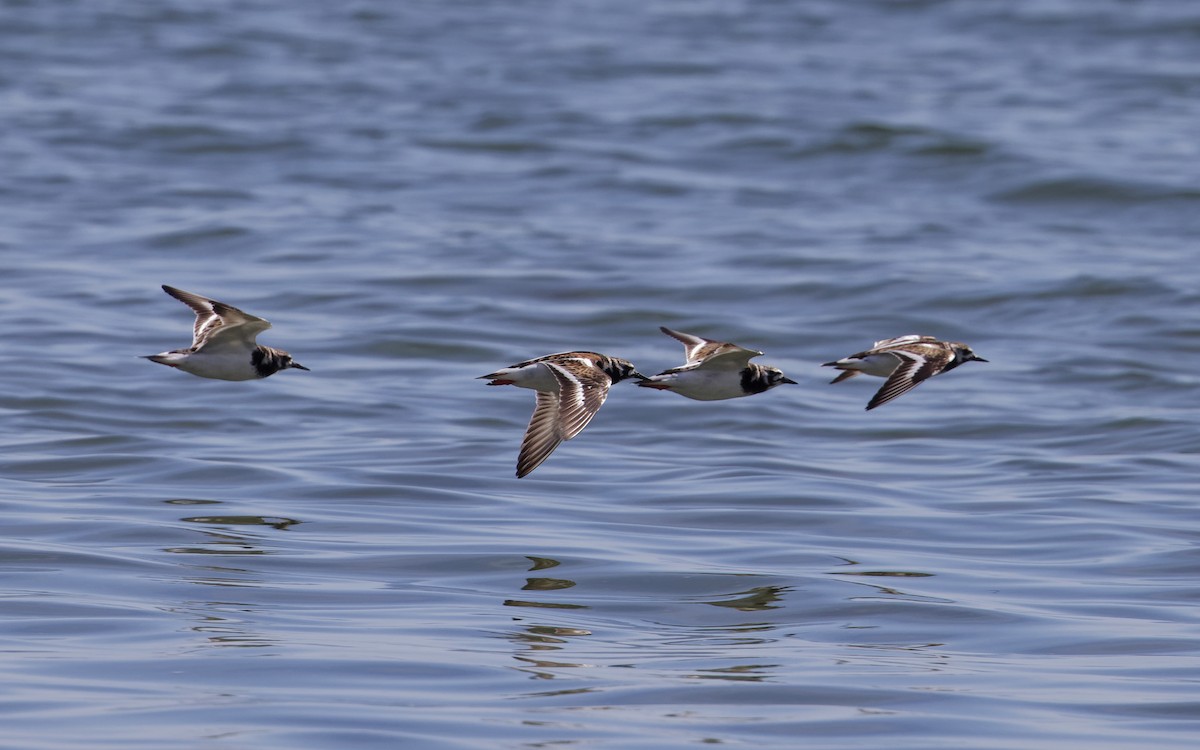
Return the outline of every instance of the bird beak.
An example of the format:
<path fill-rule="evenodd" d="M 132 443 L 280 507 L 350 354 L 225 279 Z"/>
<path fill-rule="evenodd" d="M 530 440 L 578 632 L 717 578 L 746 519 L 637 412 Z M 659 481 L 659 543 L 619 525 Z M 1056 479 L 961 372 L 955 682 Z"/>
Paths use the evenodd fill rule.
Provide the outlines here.
<path fill-rule="evenodd" d="M 783 377 L 780 381 L 781 384 L 798 384 L 797 382 L 787 377 Z"/>
<path fill-rule="evenodd" d="M 977 356 L 974 359 L 974 361 L 984 362 L 986 363 L 990 361 Z"/>
<path fill-rule="evenodd" d="M 294 368 L 299 369 L 306 371 L 310 371 L 310 369 L 294 361 L 290 364 L 290 368 Z"/>

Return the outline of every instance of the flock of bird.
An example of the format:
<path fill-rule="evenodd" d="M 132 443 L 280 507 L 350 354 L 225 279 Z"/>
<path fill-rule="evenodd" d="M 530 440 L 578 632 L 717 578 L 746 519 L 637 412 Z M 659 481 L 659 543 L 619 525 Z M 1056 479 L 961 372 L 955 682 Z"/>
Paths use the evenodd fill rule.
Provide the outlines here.
<path fill-rule="evenodd" d="M 660 327 L 661 331 L 684 344 L 686 363 L 649 377 L 639 373 L 630 361 L 589 351 L 562 352 L 524 361 L 480 377 L 491 386 L 512 385 L 536 391 L 536 404 L 518 455 L 516 476 L 524 477 L 540 466 L 562 442 L 574 438 L 585 428 L 606 399 L 611 384 L 635 377 L 640 387 L 670 391 L 694 400 L 713 401 L 754 395 L 783 384 L 797 384 L 777 368 L 750 363 L 761 351 Z M 285 351 L 257 344 L 256 336 L 272 324 L 219 301 L 164 285 L 163 290 L 195 311 L 192 346 L 145 357 L 153 361 L 200 377 L 236 381 L 260 379 L 289 368 L 308 370 Z M 872 348 L 823 364 L 841 371 L 831 383 L 838 383 L 862 373 L 887 379 L 865 408 L 869 411 L 902 395 L 929 378 L 970 361 L 987 362 L 965 344 L 919 335 L 907 335 L 875 342 Z"/>

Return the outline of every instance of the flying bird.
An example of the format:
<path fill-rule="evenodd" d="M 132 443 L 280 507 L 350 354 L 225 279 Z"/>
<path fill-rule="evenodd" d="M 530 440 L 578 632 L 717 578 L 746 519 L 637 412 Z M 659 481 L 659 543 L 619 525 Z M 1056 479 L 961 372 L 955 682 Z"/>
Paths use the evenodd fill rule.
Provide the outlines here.
<path fill-rule="evenodd" d="M 145 356 L 150 360 L 201 377 L 233 381 L 251 380 L 265 378 L 281 370 L 292 368 L 310 370 L 297 362 L 285 351 L 255 343 L 257 335 L 271 327 L 269 322 L 221 302 L 163 284 L 163 290 L 192 309 L 196 313 L 191 347 Z"/>
<path fill-rule="evenodd" d="M 554 354 L 518 363 L 478 378 L 490 380 L 488 386 L 511 385 L 536 390 L 536 405 L 522 442 L 517 461 L 516 477 L 525 477 L 545 461 L 561 442 L 574 438 L 586 427 L 604 402 L 612 384 L 628 378 L 644 378 L 629 361 L 592 352 L 574 351 Z"/>
<path fill-rule="evenodd" d="M 902 395 L 933 376 L 949 371 L 968 361 L 988 362 L 977 355 L 968 345 L 958 342 L 941 341 L 934 337 L 911 334 L 875 342 L 872 348 L 822 365 L 834 367 L 842 371 L 831 383 L 837 383 L 863 373 L 887 379 L 865 408 L 871 410 Z"/>
<path fill-rule="evenodd" d="M 728 399 L 758 394 L 782 384 L 797 384 L 775 367 L 751 364 L 749 360 L 763 353 L 759 351 L 748 349 L 729 343 L 709 339 L 660 327 L 661 332 L 683 343 L 687 362 L 683 365 L 665 370 L 638 383 L 642 387 L 671 391 L 691 399 L 707 401 Z"/>

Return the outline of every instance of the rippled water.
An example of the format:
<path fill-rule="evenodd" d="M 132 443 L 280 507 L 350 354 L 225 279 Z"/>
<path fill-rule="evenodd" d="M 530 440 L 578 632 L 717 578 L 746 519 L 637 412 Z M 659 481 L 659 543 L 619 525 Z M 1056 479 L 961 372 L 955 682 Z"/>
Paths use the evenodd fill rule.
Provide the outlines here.
<path fill-rule="evenodd" d="M 54 2 L 0 5 L 1 207 L 0 590 L 0 746 L 16 748 L 488 748 L 499 747 L 1146 748 L 1193 747 L 1200 717 L 1197 526 L 1200 158 L 1200 9 L 1187 2 L 632 2 Z M 576 347 L 627 357 L 648 373 L 681 363 L 681 347 L 656 331 L 661 324 L 758 348 L 800 384 L 735 401 L 700 403 L 619 383 L 595 421 L 526 480 L 511 476 L 532 394 L 473 379 L 511 362 Z M 274 322 L 261 339 L 312 367 L 252 383 L 205 381 L 136 358 L 187 344 L 191 313 L 158 290 L 162 282 L 216 297 Z M 909 331 L 968 341 L 982 357 L 869 414 L 862 409 L 881 381 L 862 377 L 833 387 L 820 363 Z"/>

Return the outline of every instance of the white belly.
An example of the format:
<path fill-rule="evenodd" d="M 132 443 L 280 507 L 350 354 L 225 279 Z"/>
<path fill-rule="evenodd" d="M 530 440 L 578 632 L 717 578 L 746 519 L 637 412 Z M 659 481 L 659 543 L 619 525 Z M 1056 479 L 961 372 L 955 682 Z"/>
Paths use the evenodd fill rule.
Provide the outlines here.
<path fill-rule="evenodd" d="M 900 358 L 892 354 L 882 353 L 859 359 L 850 358 L 839 360 L 837 364 L 839 369 L 852 370 L 879 377 L 889 377 L 901 362 Z"/>
<path fill-rule="evenodd" d="M 496 372 L 495 375 L 501 376 L 515 386 L 542 391 L 557 391 L 559 387 L 558 381 L 550 369 L 542 363 L 538 363 L 519 368 L 505 368 Z"/>
<path fill-rule="evenodd" d="M 241 381 L 259 379 L 259 374 L 251 364 L 249 352 L 230 352 L 232 353 L 210 354 L 206 353 L 196 354 L 175 360 L 172 364 L 184 371 L 201 377 L 231 381 Z"/>
<path fill-rule="evenodd" d="M 728 399 L 750 395 L 741 388 L 741 371 L 716 371 L 695 370 L 686 372 L 652 376 L 648 380 L 668 386 L 669 390 L 691 399 L 704 401 Z"/>

